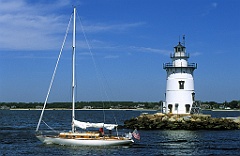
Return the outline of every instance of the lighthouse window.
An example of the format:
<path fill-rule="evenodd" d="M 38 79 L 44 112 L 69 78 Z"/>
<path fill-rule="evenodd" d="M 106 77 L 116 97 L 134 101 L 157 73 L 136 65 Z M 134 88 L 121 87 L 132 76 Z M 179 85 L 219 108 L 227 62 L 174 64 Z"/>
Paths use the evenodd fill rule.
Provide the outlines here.
<path fill-rule="evenodd" d="M 184 89 L 184 85 L 185 81 L 179 81 L 179 89 Z"/>
<path fill-rule="evenodd" d="M 175 105 L 175 111 L 178 111 L 178 106 L 179 106 L 177 102 Z"/>

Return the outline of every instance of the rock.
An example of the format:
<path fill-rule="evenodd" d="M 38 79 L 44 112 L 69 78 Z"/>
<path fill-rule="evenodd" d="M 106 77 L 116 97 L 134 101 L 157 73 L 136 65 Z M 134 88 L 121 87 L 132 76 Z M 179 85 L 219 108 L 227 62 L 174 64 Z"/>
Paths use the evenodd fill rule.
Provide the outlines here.
<path fill-rule="evenodd" d="M 154 116 L 162 116 L 162 117 L 166 115 L 162 113 L 155 113 Z"/>
<path fill-rule="evenodd" d="M 162 119 L 162 121 L 168 121 L 168 116 L 164 116 Z"/>
<path fill-rule="evenodd" d="M 213 118 L 209 115 L 199 114 L 201 115 L 173 115 L 158 113 L 154 114 L 142 114 L 138 117 L 137 118 L 133 118 L 124 122 L 124 127 L 133 129 L 137 128 L 138 129 L 144 129 L 148 130 L 161 129 L 174 129 L 193 130 L 198 130 L 202 129 L 211 130 L 225 130 L 236 129 L 240 129 L 240 117 L 236 119 L 224 118 Z"/>
<path fill-rule="evenodd" d="M 168 119 L 168 121 L 173 122 L 175 122 L 177 120 L 172 117 Z"/>
<path fill-rule="evenodd" d="M 197 122 L 201 122 L 201 119 L 197 118 L 195 121 Z"/>
<path fill-rule="evenodd" d="M 189 121 L 191 118 L 191 116 L 184 116 L 181 118 L 185 121 Z"/>

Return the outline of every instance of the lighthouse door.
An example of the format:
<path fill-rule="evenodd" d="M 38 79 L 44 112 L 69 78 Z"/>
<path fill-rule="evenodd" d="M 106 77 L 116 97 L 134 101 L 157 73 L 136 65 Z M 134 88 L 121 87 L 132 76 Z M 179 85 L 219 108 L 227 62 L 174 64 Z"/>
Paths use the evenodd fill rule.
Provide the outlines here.
<path fill-rule="evenodd" d="M 185 106 L 186 110 L 186 113 L 189 113 L 190 111 L 190 104 L 186 104 Z"/>
<path fill-rule="evenodd" d="M 168 109 L 169 113 L 172 113 L 172 106 L 173 108 L 172 104 L 169 104 L 168 107 L 169 111 Z"/>

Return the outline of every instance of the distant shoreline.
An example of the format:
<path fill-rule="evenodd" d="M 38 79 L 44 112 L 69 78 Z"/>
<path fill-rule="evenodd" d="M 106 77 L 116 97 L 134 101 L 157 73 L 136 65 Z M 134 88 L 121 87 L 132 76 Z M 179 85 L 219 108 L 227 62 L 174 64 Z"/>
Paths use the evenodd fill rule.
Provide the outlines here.
<path fill-rule="evenodd" d="M 84 111 L 88 110 L 92 111 L 97 110 L 116 110 L 131 111 L 158 111 L 160 110 L 150 109 L 75 109 L 76 111 L 81 110 L 79 111 L 84 110 Z M 18 108 L 14 109 L 2 109 L 5 110 L 17 110 L 15 111 L 24 110 L 37 110 L 41 111 L 43 109 L 29 108 Z M 240 111 L 240 109 L 234 110 L 236 109 L 229 109 L 223 110 L 219 109 L 215 109 L 211 110 L 207 109 L 202 111 L 217 111 L 215 112 L 220 111 L 218 112 L 225 111 Z M 47 110 L 70 110 L 70 111 L 73 109 L 61 108 L 51 108 L 49 109 L 44 109 Z"/>
<path fill-rule="evenodd" d="M 76 111 L 81 110 L 85 110 L 83 111 L 88 110 L 92 111 L 91 110 L 93 111 L 96 110 L 116 110 L 131 111 L 157 111 L 159 110 L 149 109 L 75 109 Z M 28 108 L 30 109 L 25 108 L 23 109 L 7 109 L 10 110 L 17 110 L 15 111 L 23 110 L 27 110 L 25 111 L 30 110 L 37 110 L 41 111 L 43 109 Z M 58 108 L 54 108 L 52 109 L 44 109 L 47 110 L 67 110 L 71 111 L 73 109 Z"/>
<path fill-rule="evenodd" d="M 216 110 L 215 109 L 210 111 L 214 111 L 240 111 L 239 109 L 237 110 L 232 109 L 220 110 L 216 109 L 218 110 Z"/>

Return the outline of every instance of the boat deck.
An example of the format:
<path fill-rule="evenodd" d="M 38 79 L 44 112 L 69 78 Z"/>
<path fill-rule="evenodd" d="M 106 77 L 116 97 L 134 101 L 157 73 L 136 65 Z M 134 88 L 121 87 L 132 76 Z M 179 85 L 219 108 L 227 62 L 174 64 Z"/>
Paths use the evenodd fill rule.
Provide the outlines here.
<path fill-rule="evenodd" d="M 76 132 L 78 133 L 66 132 L 68 133 L 61 133 L 57 136 L 55 137 L 70 139 L 81 139 L 85 140 L 88 139 L 93 140 L 91 139 L 104 140 L 124 140 L 128 139 L 124 137 L 110 136 L 101 136 L 99 132 L 90 132 L 80 133 Z"/>

